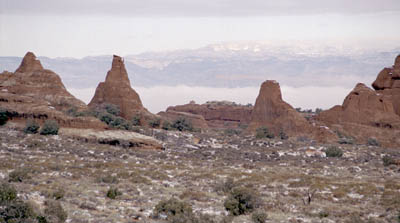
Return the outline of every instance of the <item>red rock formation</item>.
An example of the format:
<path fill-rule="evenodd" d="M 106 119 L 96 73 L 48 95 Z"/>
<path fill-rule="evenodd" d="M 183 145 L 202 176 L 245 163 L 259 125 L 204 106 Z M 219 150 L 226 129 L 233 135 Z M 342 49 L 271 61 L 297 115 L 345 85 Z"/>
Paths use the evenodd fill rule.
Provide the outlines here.
<path fill-rule="evenodd" d="M 321 112 L 317 118 L 329 124 L 348 123 L 355 123 L 377 127 L 392 128 L 396 128 L 400 127 L 400 117 L 395 114 L 392 102 L 383 95 L 378 93 L 361 83 L 358 83 L 345 99 L 342 106 L 336 106 L 329 110 Z"/>
<path fill-rule="evenodd" d="M 169 111 L 163 112 L 159 112 L 157 115 L 161 116 L 163 119 L 168 121 L 171 123 L 172 123 L 179 118 L 184 118 L 190 122 L 193 126 L 194 128 L 207 129 L 208 127 L 207 123 L 203 116 L 185 112 L 181 112 L 170 110 Z"/>
<path fill-rule="evenodd" d="M 359 143 L 366 143 L 369 138 L 376 138 L 385 146 L 400 145 L 399 135 L 400 137 L 400 117 L 396 114 L 391 100 L 387 97 L 367 87 L 363 84 L 359 83 L 348 95 L 341 106 L 338 105 L 326 111 L 321 112 L 316 118 L 316 120 L 320 121 L 343 135 L 354 137 Z"/>
<path fill-rule="evenodd" d="M 384 95 L 393 103 L 394 109 L 397 115 L 400 115 L 400 54 L 395 60 L 395 65 L 389 68 L 385 68 L 378 74 L 377 79 L 373 82 L 372 86 L 377 92 L 382 94 Z"/>
<path fill-rule="evenodd" d="M 310 125 L 305 118 L 298 113 L 293 107 L 284 101 L 283 101 L 279 84 L 275 81 L 267 80 L 262 85 L 253 110 L 252 112 L 251 121 L 249 128 L 250 131 L 253 131 L 260 127 L 266 127 L 272 131 L 277 135 L 281 130 L 290 135 L 300 135 L 310 133 L 311 129 Z"/>
<path fill-rule="evenodd" d="M 206 120 L 209 127 L 216 128 L 234 128 L 240 125 L 249 125 L 251 118 L 252 106 L 247 106 L 237 105 L 233 103 L 225 102 L 207 102 L 209 103 L 202 104 L 188 103 L 190 104 L 176 106 L 172 106 L 167 109 L 167 112 L 173 112 L 171 111 L 189 113 L 197 115 L 201 115 Z"/>
<path fill-rule="evenodd" d="M 105 82 L 99 83 L 94 96 L 89 104 L 89 107 L 94 108 L 100 107 L 105 104 L 111 104 L 116 105 L 120 108 L 121 116 L 129 120 L 131 120 L 135 115 L 139 114 L 143 117 L 150 117 L 155 116 L 146 110 L 143 106 L 139 96 L 136 91 L 132 89 L 124 63 L 123 59 L 121 57 L 114 55 L 113 58 L 111 70 L 107 74 Z"/>
<path fill-rule="evenodd" d="M 82 128 L 105 128 L 105 125 L 95 118 L 85 117 L 76 118 L 68 116 L 64 112 L 73 107 L 79 110 L 84 110 L 88 108 L 83 102 L 77 99 L 67 91 L 60 78 L 57 74 L 50 70 L 44 69 L 39 61 L 33 53 L 28 52 L 23 59 L 22 63 L 14 73 L 8 72 L 4 72 L 0 74 L 0 106 L 10 111 L 13 111 L 14 116 L 11 118 L 15 121 L 23 121 L 29 118 L 35 118 L 41 121 L 50 118 L 55 119 L 63 126 Z"/>

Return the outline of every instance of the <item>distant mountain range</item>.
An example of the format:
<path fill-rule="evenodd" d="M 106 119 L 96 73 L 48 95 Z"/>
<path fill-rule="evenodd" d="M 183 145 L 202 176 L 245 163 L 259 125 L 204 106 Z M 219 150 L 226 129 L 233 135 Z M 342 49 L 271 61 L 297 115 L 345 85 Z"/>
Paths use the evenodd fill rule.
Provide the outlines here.
<path fill-rule="evenodd" d="M 125 63 L 133 86 L 149 87 L 154 86 L 172 86 L 179 85 L 217 87 L 238 87 L 259 86 L 261 82 L 267 79 L 276 79 L 282 84 L 296 87 L 309 86 L 341 86 L 351 88 L 358 82 L 365 82 L 368 86 L 383 67 L 391 66 L 396 55 L 400 54 L 400 48 L 385 51 L 373 50 L 360 50 L 352 48 L 318 46 L 272 46 L 260 43 L 226 43 L 224 44 L 216 44 L 197 49 L 145 53 L 125 56 Z M 78 89 L 96 87 L 99 82 L 104 80 L 113 55 L 105 56 L 91 56 L 80 59 L 72 58 L 57 58 L 39 57 L 44 67 L 52 70 L 59 74 L 66 86 Z M 0 70 L 14 71 L 21 62 L 22 57 L 0 57 Z"/>

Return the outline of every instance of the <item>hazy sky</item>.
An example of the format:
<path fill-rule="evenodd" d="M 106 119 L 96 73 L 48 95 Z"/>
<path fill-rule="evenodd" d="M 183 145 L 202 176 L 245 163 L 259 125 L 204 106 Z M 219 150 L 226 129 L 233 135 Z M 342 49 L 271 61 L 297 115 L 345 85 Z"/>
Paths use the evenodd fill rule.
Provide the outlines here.
<path fill-rule="evenodd" d="M 362 47 L 385 48 L 398 47 L 400 40 L 400 30 L 397 25 L 400 20 L 400 0 L 339 0 L 333 1 L 311 0 L 247 0 L 140 0 L 70 0 L 66 1 L 56 0 L 0 0 L 0 56 L 23 56 L 27 50 L 34 51 L 38 56 L 61 57 L 81 57 L 90 55 L 109 54 L 127 55 L 150 51 L 155 51 L 202 47 L 208 44 L 230 41 L 268 41 L 273 44 L 281 40 L 303 40 L 325 42 L 332 44 L 345 43 Z"/>

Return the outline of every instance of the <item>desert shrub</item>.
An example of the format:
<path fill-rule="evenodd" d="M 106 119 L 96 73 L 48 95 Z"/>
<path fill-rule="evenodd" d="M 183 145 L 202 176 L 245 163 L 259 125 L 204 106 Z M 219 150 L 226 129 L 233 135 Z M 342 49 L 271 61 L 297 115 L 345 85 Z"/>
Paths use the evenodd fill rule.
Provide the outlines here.
<path fill-rule="evenodd" d="M 5 182 L 4 182 L 0 184 L 0 205 L 6 202 L 9 202 L 15 200 L 17 197 L 17 192 L 13 186 Z"/>
<path fill-rule="evenodd" d="M 100 118 L 100 120 L 108 125 L 112 122 L 114 121 L 115 117 L 114 115 L 104 112 L 99 113 L 97 116 L 99 120 Z"/>
<path fill-rule="evenodd" d="M 137 115 L 133 116 L 131 122 L 133 126 L 140 126 L 141 124 L 141 117 L 138 113 Z"/>
<path fill-rule="evenodd" d="M 248 188 L 242 187 L 235 187 L 237 188 L 233 188 L 228 197 L 225 201 L 224 204 L 225 209 L 230 212 L 230 214 L 235 216 L 244 214 L 252 212 L 255 209 L 260 206 L 260 202 L 259 197 L 254 191 Z"/>
<path fill-rule="evenodd" d="M 13 170 L 13 171 L 9 173 L 9 177 L 8 178 L 9 182 L 22 182 L 28 179 L 31 179 L 30 172 L 31 172 L 30 170 L 26 168 L 21 168 L 23 169 L 19 169 Z"/>
<path fill-rule="evenodd" d="M 327 157 L 341 157 L 343 156 L 343 152 L 340 148 L 333 146 L 328 148 L 325 151 Z"/>
<path fill-rule="evenodd" d="M 354 144 L 354 139 L 352 138 L 342 137 L 344 138 L 340 138 L 338 141 L 339 144 L 347 144 L 351 145 Z"/>
<path fill-rule="evenodd" d="M 395 164 L 395 160 L 390 156 L 388 155 L 386 155 L 382 157 L 383 165 L 386 166 L 391 166 L 389 165 Z"/>
<path fill-rule="evenodd" d="M 48 221 L 49 222 L 55 222 L 60 223 L 65 222 L 68 216 L 67 212 L 64 210 L 60 202 L 55 200 L 48 200 L 44 203 L 46 204 L 46 208 L 44 211 L 45 214 Z"/>
<path fill-rule="evenodd" d="M 371 146 L 375 146 L 379 147 L 380 145 L 379 141 L 377 139 L 373 138 L 368 138 L 367 143 L 367 145 Z"/>
<path fill-rule="evenodd" d="M 106 112 L 115 116 L 119 116 L 120 114 L 120 110 L 119 106 L 112 104 L 104 104 L 103 106 Z"/>
<path fill-rule="evenodd" d="M 122 193 L 117 189 L 119 188 L 110 187 L 108 191 L 107 192 L 106 196 L 111 199 L 116 199 L 116 197 L 122 195 Z"/>
<path fill-rule="evenodd" d="M 263 138 L 267 138 L 271 139 L 274 138 L 274 134 L 272 132 L 271 133 L 267 127 L 260 127 L 256 129 L 256 138 L 260 139 Z"/>
<path fill-rule="evenodd" d="M 22 201 L 18 199 L 9 202 L 7 202 L 3 205 L 0 206 L 0 222 L 5 223 L 32 223 L 37 222 L 37 216 L 33 209 L 31 205 Z"/>
<path fill-rule="evenodd" d="M 102 177 L 101 177 L 97 180 L 102 183 L 112 184 L 116 184 L 120 181 L 119 180 L 117 176 L 107 175 Z"/>
<path fill-rule="evenodd" d="M 161 119 L 160 118 L 156 118 L 148 121 L 149 126 L 153 128 L 157 128 L 159 127 L 161 123 Z"/>
<path fill-rule="evenodd" d="M 224 216 L 220 221 L 220 223 L 232 223 L 233 221 L 233 219 L 234 217 L 230 215 L 226 216 Z"/>
<path fill-rule="evenodd" d="M 229 177 L 225 179 L 225 181 L 218 183 L 215 188 L 216 192 L 219 192 L 228 193 L 235 187 L 236 183 L 233 178 Z"/>
<path fill-rule="evenodd" d="M 110 127 L 116 128 L 124 130 L 130 130 L 131 128 L 131 126 L 129 122 L 123 118 L 119 117 L 115 117 L 109 124 Z"/>
<path fill-rule="evenodd" d="M 0 108 L 0 126 L 6 124 L 6 122 L 7 122 L 9 118 L 8 111 L 2 108 Z"/>
<path fill-rule="evenodd" d="M 251 218 L 254 223 L 265 223 L 267 220 L 268 215 L 264 212 L 260 210 L 258 210 L 253 213 L 252 212 Z"/>
<path fill-rule="evenodd" d="M 58 189 L 52 192 L 51 197 L 55 199 L 55 200 L 59 200 L 63 198 L 65 196 L 65 192 L 62 188 L 58 188 Z"/>
<path fill-rule="evenodd" d="M 238 135 L 239 135 L 243 132 L 239 129 L 232 129 L 228 128 L 230 129 L 225 129 L 224 132 L 225 135 L 229 136 Z"/>
<path fill-rule="evenodd" d="M 319 218 L 325 218 L 329 216 L 329 212 L 325 211 L 320 211 L 318 214 Z"/>
<path fill-rule="evenodd" d="M 27 120 L 26 125 L 23 131 L 27 134 L 34 134 L 38 133 L 39 128 L 40 128 L 39 124 L 38 124 L 33 120 Z"/>
<path fill-rule="evenodd" d="M 155 218 L 159 218 L 161 214 L 162 215 L 165 215 L 167 218 L 167 220 L 172 220 L 177 217 L 180 218 L 184 216 L 192 216 L 193 214 L 192 208 L 191 205 L 185 202 L 179 200 L 175 198 L 172 198 L 168 200 L 163 200 L 158 203 L 155 207 L 153 211 L 153 214 Z"/>
<path fill-rule="evenodd" d="M 285 140 L 289 138 L 287 134 L 283 131 L 280 131 L 279 134 L 279 136 L 281 140 Z"/>
<path fill-rule="evenodd" d="M 164 121 L 162 125 L 162 129 L 167 130 L 171 130 L 172 128 L 171 123 L 168 121 Z"/>
<path fill-rule="evenodd" d="M 177 118 L 172 124 L 172 128 L 173 128 L 179 131 L 193 131 L 193 127 L 191 122 L 186 119 L 182 117 Z"/>
<path fill-rule="evenodd" d="M 57 135 L 59 130 L 59 126 L 57 122 L 58 121 L 52 120 L 46 120 L 41 129 L 40 132 L 41 135 Z"/>

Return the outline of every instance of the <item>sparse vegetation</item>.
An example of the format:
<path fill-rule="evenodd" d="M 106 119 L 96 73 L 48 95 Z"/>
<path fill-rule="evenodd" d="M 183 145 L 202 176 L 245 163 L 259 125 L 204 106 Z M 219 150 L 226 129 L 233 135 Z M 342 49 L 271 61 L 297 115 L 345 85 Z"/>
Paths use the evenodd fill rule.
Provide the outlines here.
<path fill-rule="evenodd" d="M 172 128 L 172 126 L 170 122 L 168 121 L 164 121 L 162 125 L 162 129 L 167 130 L 171 130 Z"/>
<path fill-rule="evenodd" d="M 160 127 L 161 121 L 161 119 L 159 118 L 154 118 L 156 119 L 149 120 L 149 121 L 148 123 L 151 128 L 156 128 Z"/>
<path fill-rule="evenodd" d="M 239 129 L 233 129 L 229 128 L 224 130 L 224 134 L 226 134 L 228 136 L 239 135 L 243 132 Z"/>
<path fill-rule="evenodd" d="M 109 126 L 115 128 L 125 130 L 130 130 L 131 128 L 131 123 L 130 123 L 126 120 L 121 117 L 114 117 L 114 118 L 109 124 Z"/>
<path fill-rule="evenodd" d="M 179 131 L 193 131 L 193 127 L 191 122 L 186 119 L 182 117 L 179 118 L 172 123 L 172 128 L 175 129 Z"/>
<path fill-rule="evenodd" d="M 271 133 L 267 127 L 261 127 L 256 129 L 256 138 L 259 139 L 265 138 L 272 139 L 274 138 L 274 134 L 272 132 Z"/>
<path fill-rule="evenodd" d="M 260 206 L 260 202 L 259 197 L 255 191 L 245 187 L 235 187 L 237 188 L 233 188 L 228 197 L 225 201 L 224 204 L 225 209 L 235 216 L 244 214 L 252 212 L 254 210 Z"/>
<path fill-rule="evenodd" d="M 38 133 L 38 131 L 40 127 L 38 123 L 31 119 L 29 119 L 28 121 L 27 119 L 26 125 L 24 129 L 24 132 L 27 134 L 34 134 Z"/>
<path fill-rule="evenodd" d="M 165 215 L 167 219 L 171 222 L 173 219 L 182 218 L 187 218 L 184 216 L 192 216 L 193 214 L 191 205 L 185 202 L 179 200 L 175 198 L 171 198 L 168 200 L 163 200 L 158 203 L 155 207 L 153 211 L 153 214 L 155 218 L 159 218 L 161 214 L 162 215 Z"/>
<path fill-rule="evenodd" d="M 383 165 L 386 166 L 391 166 L 389 165 L 395 164 L 395 160 L 390 156 L 388 155 L 386 155 L 382 157 Z"/>
<path fill-rule="evenodd" d="M 114 187 L 110 187 L 108 191 L 107 192 L 106 196 L 111 199 L 116 199 L 118 195 L 119 196 L 123 194 L 117 189 L 119 188 Z"/>
<path fill-rule="evenodd" d="M 141 116 L 138 114 L 134 116 L 131 121 L 133 126 L 140 126 L 141 124 Z"/>
<path fill-rule="evenodd" d="M 111 104 L 107 104 L 109 103 L 105 104 L 104 103 L 103 107 L 106 112 L 115 116 L 119 116 L 120 114 L 120 109 L 117 105 Z"/>
<path fill-rule="evenodd" d="M 17 192 L 15 188 L 10 184 L 5 182 L 2 182 L 0 185 L 0 205 L 4 204 L 5 202 L 9 202 L 15 200 L 17 197 Z"/>
<path fill-rule="evenodd" d="M 30 173 L 31 171 L 27 168 L 23 168 L 19 169 L 16 169 L 9 173 L 9 177 L 8 181 L 11 182 L 22 182 L 28 179 L 31 179 Z"/>
<path fill-rule="evenodd" d="M 253 222 L 256 223 L 265 223 L 267 220 L 268 216 L 264 211 L 258 210 L 253 213 L 252 213 L 251 217 Z"/>
<path fill-rule="evenodd" d="M 280 139 L 283 140 L 287 140 L 289 138 L 287 134 L 282 130 L 281 130 L 279 134 Z"/>
<path fill-rule="evenodd" d="M 343 155 L 343 151 L 339 148 L 335 146 L 330 146 L 332 147 L 328 147 L 325 151 L 327 157 L 342 157 Z"/>
<path fill-rule="evenodd" d="M 7 120 L 8 122 L 9 117 L 8 113 L 6 109 L 0 108 L 0 126 L 6 124 Z"/>
<path fill-rule="evenodd" d="M 59 130 L 59 126 L 57 122 L 58 121 L 52 120 L 46 120 L 41 129 L 40 132 L 41 135 L 57 135 Z"/>
<path fill-rule="evenodd" d="M 375 146 L 379 147 L 380 145 L 379 141 L 375 138 L 368 138 L 367 143 L 367 145 L 371 146 Z"/>
<path fill-rule="evenodd" d="M 56 200 L 48 200 L 45 202 L 46 208 L 44 211 L 44 214 L 45 212 L 47 222 L 53 222 L 62 223 L 66 221 L 68 216 L 67 212 L 62 207 L 60 202 Z"/>

